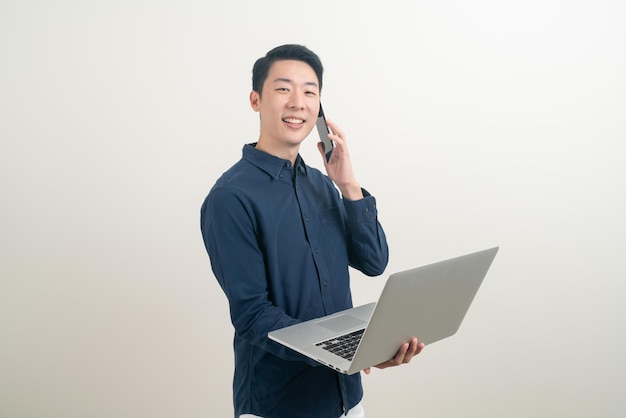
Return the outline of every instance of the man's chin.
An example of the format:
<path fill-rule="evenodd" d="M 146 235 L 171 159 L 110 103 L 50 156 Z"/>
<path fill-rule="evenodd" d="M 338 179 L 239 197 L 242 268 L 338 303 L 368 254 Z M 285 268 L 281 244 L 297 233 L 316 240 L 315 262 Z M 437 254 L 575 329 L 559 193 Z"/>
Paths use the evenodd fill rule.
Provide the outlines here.
<path fill-rule="evenodd" d="M 286 140 L 285 142 L 291 146 L 300 146 L 305 140 L 308 135 L 304 137 L 294 137 L 286 138 Z"/>

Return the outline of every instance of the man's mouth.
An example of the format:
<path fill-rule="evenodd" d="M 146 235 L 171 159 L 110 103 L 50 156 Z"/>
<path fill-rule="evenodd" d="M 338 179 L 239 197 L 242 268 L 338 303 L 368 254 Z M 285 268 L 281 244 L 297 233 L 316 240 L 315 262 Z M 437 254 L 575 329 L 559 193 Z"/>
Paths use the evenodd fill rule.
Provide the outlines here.
<path fill-rule="evenodd" d="M 304 120 L 302 119 L 287 117 L 289 118 L 283 118 L 282 120 L 287 123 L 292 124 L 300 124 L 304 123 Z"/>

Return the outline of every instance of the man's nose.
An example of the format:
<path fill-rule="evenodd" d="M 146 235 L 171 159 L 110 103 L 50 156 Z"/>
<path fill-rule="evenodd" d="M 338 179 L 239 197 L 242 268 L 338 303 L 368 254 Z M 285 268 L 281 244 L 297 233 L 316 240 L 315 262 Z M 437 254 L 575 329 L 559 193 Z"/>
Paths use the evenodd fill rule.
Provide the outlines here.
<path fill-rule="evenodd" d="M 291 96 L 288 104 L 291 109 L 303 109 L 304 107 L 304 99 L 303 95 L 296 92 L 294 92 Z"/>

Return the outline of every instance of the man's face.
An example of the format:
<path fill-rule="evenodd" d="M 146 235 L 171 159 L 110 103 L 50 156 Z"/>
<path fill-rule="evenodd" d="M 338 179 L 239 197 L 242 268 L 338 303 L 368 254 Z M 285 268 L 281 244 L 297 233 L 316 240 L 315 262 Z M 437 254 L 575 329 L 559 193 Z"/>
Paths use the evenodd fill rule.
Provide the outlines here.
<path fill-rule="evenodd" d="M 255 111 L 260 112 L 261 128 L 259 143 L 263 143 L 264 147 L 277 155 L 283 154 L 280 151 L 296 148 L 309 134 L 315 125 L 319 109 L 320 98 L 319 83 L 316 75 L 311 66 L 304 62 L 295 60 L 280 60 L 273 63 L 262 88 L 262 96 L 253 91 L 250 96 L 251 105 Z"/>

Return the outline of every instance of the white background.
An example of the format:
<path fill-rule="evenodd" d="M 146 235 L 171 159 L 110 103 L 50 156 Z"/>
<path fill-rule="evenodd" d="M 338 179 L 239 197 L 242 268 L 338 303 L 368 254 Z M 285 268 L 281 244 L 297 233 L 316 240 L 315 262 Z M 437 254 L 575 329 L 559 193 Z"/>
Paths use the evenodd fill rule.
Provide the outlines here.
<path fill-rule="evenodd" d="M 258 138 L 258 116 L 248 105 L 252 62 L 281 43 L 303 43 L 319 54 L 326 68 L 323 96 L 326 113 L 346 131 L 359 181 L 375 195 L 392 252 L 386 274 L 375 280 L 353 273 L 354 303 L 375 301 L 389 272 L 499 245 L 501 249 L 458 335 L 428 348 L 407 367 L 375 372 L 365 378 L 367 417 L 620 417 L 626 415 L 624 350 L 626 201 L 626 7 L 622 1 L 360 1 L 66 1 L 0 0 L 0 416 L 8 418 L 231 417 L 232 333 L 226 300 L 212 274 L 199 229 L 199 207 L 217 177 L 240 157 L 242 145 Z M 302 155 L 311 166 L 322 167 L 313 136 L 302 143 Z"/>

